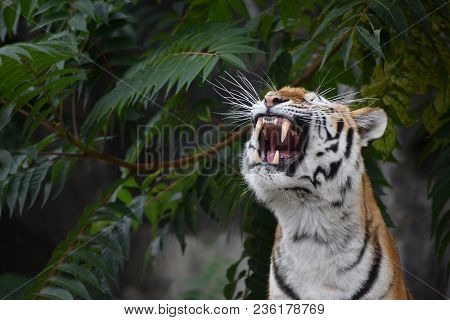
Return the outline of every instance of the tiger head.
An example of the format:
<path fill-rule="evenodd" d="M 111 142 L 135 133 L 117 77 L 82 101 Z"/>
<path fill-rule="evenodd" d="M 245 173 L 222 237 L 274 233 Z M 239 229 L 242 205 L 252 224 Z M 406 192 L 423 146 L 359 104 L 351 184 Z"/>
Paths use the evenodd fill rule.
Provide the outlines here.
<path fill-rule="evenodd" d="M 241 166 L 242 173 L 249 186 L 260 200 L 268 204 L 278 199 L 283 199 L 292 195 L 303 200 L 320 199 L 333 206 L 343 205 L 346 190 L 357 187 L 364 169 L 361 154 L 361 148 L 368 145 L 369 141 L 382 137 L 387 125 L 387 116 L 382 109 L 368 107 L 353 111 L 346 105 L 330 101 L 314 93 L 301 88 L 285 87 L 277 91 L 269 91 L 262 100 L 254 103 L 250 110 L 253 127 L 251 138 L 246 144 Z"/>

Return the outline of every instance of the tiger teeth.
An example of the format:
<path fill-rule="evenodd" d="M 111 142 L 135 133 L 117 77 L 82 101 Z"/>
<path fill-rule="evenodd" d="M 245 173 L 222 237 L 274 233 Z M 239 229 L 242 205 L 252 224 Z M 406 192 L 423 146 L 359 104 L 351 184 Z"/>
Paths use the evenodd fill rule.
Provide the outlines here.
<path fill-rule="evenodd" d="M 289 121 L 284 121 L 282 125 L 281 142 L 282 144 L 285 141 L 287 134 L 290 128 L 291 124 Z"/>
<path fill-rule="evenodd" d="M 276 125 L 279 119 L 278 118 L 270 117 L 263 117 L 262 119 L 262 123 L 265 124 Z"/>
<path fill-rule="evenodd" d="M 277 150 L 273 159 L 272 164 L 277 165 L 279 164 L 280 156 L 279 151 Z"/>
<path fill-rule="evenodd" d="M 263 121 L 262 118 L 259 118 L 255 127 L 255 140 L 258 140 L 259 135 L 263 125 Z"/>
<path fill-rule="evenodd" d="M 254 161 L 255 163 L 259 163 L 262 162 L 260 157 L 259 154 L 258 150 L 254 150 Z"/>

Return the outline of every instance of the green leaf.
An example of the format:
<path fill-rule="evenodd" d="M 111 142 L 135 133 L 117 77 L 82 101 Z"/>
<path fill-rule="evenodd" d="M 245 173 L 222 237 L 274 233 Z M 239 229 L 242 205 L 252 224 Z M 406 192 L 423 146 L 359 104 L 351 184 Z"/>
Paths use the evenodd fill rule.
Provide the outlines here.
<path fill-rule="evenodd" d="M 11 35 L 16 32 L 15 31 L 16 25 L 16 20 L 18 16 L 19 10 L 20 10 L 18 5 L 17 3 L 5 7 L 4 9 L 3 7 L 3 20 L 7 29 L 8 33 Z"/>
<path fill-rule="evenodd" d="M 30 182 L 34 171 L 35 171 L 35 168 L 29 168 L 24 174 L 21 181 L 18 199 L 19 207 L 19 214 L 22 213 L 22 212 L 28 192 L 30 186 Z"/>
<path fill-rule="evenodd" d="M 18 197 L 21 179 L 22 179 L 23 173 L 17 173 L 11 178 L 10 182 L 9 191 L 7 197 L 7 204 L 9 208 L 10 212 L 11 215 L 15 209 L 15 205 Z"/>
<path fill-rule="evenodd" d="M 107 276 L 112 277 L 106 264 L 105 263 L 98 254 L 92 253 L 86 250 L 79 250 L 71 254 L 75 257 L 89 264 L 93 267 L 97 269 Z"/>
<path fill-rule="evenodd" d="M 6 179 L 10 171 L 11 167 L 13 163 L 13 159 L 8 151 L 4 150 L 0 150 L 0 181 L 2 181 Z"/>
<path fill-rule="evenodd" d="M 359 3 L 357 2 L 352 2 L 348 4 L 341 7 L 335 8 L 330 11 L 325 17 L 318 27 L 315 30 L 313 34 L 309 40 L 303 45 L 303 49 L 304 48 L 308 47 L 315 38 L 334 20 L 340 16 L 341 16 L 347 12 L 354 6 Z"/>
<path fill-rule="evenodd" d="M 405 15 L 403 11 L 400 7 L 393 5 L 390 8 L 390 14 L 391 14 L 397 31 L 405 42 L 408 43 L 409 41 L 408 32 L 409 26 Z"/>
<path fill-rule="evenodd" d="M 44 187 L 44 193 L 42 202 L 41 207 L 42 209 L 44 205 L 45 205 L 49 198 L 51 192 L 52 186 L 53 185 L 49 182 L 47 182 Z"/>
<path fill-rule="evenodd" d="M 203 70 L 203 74 L 202 77 L 203 81 L 207 80 L 207 79 L 209 75 L 212 71 L 217 63 L 219 59 L 219 57 L 217 56 L 211 56 L 213 57 L 209 57 L 205 66 Z"/>
<path fill-rule="evenodd" d="M 109 16 L 109 12 L 108 8 L 109 6 L 108 4 L 101 1 L 96 1 L 94 4 L 94 11 L 95 15 L 98 19 L 100 21 L 104 22 L 108 22 Z"/>
<path fill-rule="evenodd" d="M 102 126 L 107 125 L 107 119 L 114 114 L 121 115 L 125 106 L 136 104 L 147 99 L 153 99 L 158 92 L 166 85 L 166 96 L 175 85 L 179 90 L 184 86 L 189 85 L 203 70 L 203 76 L 208 76 L 218 59 L 225 61 L 240 68 L 245 69 L 243 61 L 238 57 L 238 53 L 254 53 L 260 52 L 251 45 L 255 41 L 245 36 L 249 31 L 245 28 L 237 28 L 229 23 L 211 23 L 204 26 L 186 30 L 175 37 L 168 43 L 129 70 L 112 91 L 100 99 L 88 116 L 81 129 L 82 136 L 86 136 L 90 144 L 95 134 Z"/>
<path fill-rule="evenodd" d="M 95 18 L 95 11 L 94 6 L 90 0 L 78 0 L 80 1 L 76 1 L 73 5 L 76 9 L 85 14 L 91 17 L 91 18 Z"/>
<path fill-rule="evenodd" d="M 332 40 L 328 40 L 325 50 L 319 70 L 321 69 L 329 55 L 331 51 L 334 47 L 336 42 L 337 42 L 351 30 L 351 28 L 349 27 L 345 27 L 343 28 L 337 32 L 335 34 L 331 39 Z"/>
<path fill-rule="evenodd" d="M 30 18 L 32 12 L 34 8 L 37 3 L 37 0 L 20 0 L 21 12 L 26 18 Z"/>
<path fill-rule="evenodd" d="M 51 286 L 53 287 L 46 287 L 41 290 L 38 295 L 45 298 L 61 300 L 73 300 L 73 296 L 72 295 L 68 290 Z"/>
<path fill-rule="evenodd" d="M 66 289 L 84 299 L 88 300 L 92 299 L 91 298 L 86 288 L 83 284 L 83 283 L 75 279 L 70 279 L 66 277 L 55 275 L 50 280 L 50 282 Z"/>
<path fill-rule="evenodd" d="M 353 44 L 353 33 L 352 33 L 345 42 L 343 46 L 343 56 L 344 68 L 347 69 L 349 59 Z"/>
<path fill-rule="evenodd" d="M 51 180 L 53 192 L 52 199 L 53 200 L 60 194 L 63 189 L 64 186 L 71 168 L 75 162 L 74 160 L 70 161 L 62 160 L 58 160 L 54 166 L 53 167 L 51 173 Z"/>
<path fill-rule="evenodd" d="M 124 257 L 121 246 L 116 242 L 109 237 L 105 235 L 96 234 L 94 238 L 93 238 L 95 242 L 101 245 L 105 248 L 107 249 L 111 249 L 110 252 L 115 254 L 117 257 L 122 258 Z M 106 231 L 112 231 L 112 228 L 110 228 L 110 229 Z"/>
<path fill-rule="evenodd" d="M 17 53 L 17 47 L 13 46 L 5 46 L 1 48 L 0 49 L 0 56 L 3 55 L 8 57 L 20 63 L 21 63 L 21 61 L 19 56 Z"/>
<path fill-rule="evenodd" d="M 176 92 L 179 92 L 184 85 L 186 84 L 186 90 L 187 90 L 190 84 L 194 79 L 200 72 L 204 67 L 208 60 L 203 58 L 204 57 L 193 56 L 185 65 L 187 69 L 183 72 L 182 72 L 178 82 L 177 88 Z"/>
<path fill-rule="evenodd" d="M 35 202 L 38 196 L 41 186 L 52 163 L 50 161 L 46 161 L 41 164 L 37 166 L 33 173 L 30 183 L 30 194 L 31 198 L 30 202 L 29 207 L 30 209 L 32 206 Z"/>
<path fill-rule="evenodd" d="M 379 43 L 374 36 L 371 35 L 368 30 L 363 27 L 357 26 L 356 29 L 358 38 L 364 46 L 365 45 L 370 51 L 371 49 L 371 53 L 375 53 L 380 57 L 384 59 L 385 59 L 385 57 Z"/>
<path fill-rule="evenodd" d="M 223 60 L 241 69 L 246 70 L 248 70 L 247 69 L 244 63 L 240 58 L 235 55 L 231 54 L 228 54 L 224 53 L 226 54 L 221 54 L 220 57 Z"/>
<path fill-rule="evenodd" d="M 82 31 L 87 31 L 85 18 L 84 17 L 82 14 L 76 14 L 71 18 L 69 19 L 68 24 L 74 28 L 75 30 Z"/>
<path fill-rule="evenodd" d="M 10 104 L 2 107 L 1 106 L 0 113 L 0 130 L 7 124 L 8 124 L 12 117 L 15 106 Z"/>
<path fill-rule="evenodd" d="M 103 292 L 104 290 L 97 280 L 94 274 L 88 269 L 86 269 L 76 264 L 68 263 L 64 263 L 57 266 L 57 270 L 67 273 L 73 276 L 77 279 L 79 279 L 91 285 L 95 288 Z"/>
<path fill-rule="evenodd" d="M 126 204 L 130 204 L 133 199 L 133 197 L 130 191 L 126 188 L 122 187 L 117 194 L 118 199 L 119 199 Z"/>

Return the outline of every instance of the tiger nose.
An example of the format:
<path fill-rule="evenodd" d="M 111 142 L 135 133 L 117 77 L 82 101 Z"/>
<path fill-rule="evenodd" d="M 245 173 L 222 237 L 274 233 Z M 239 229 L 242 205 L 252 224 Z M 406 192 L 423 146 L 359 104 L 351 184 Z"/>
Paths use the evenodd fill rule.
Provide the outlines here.
<path fill-rule="evenodd" d="M 277 95 L 273 92 L 268 92 L 264 98 L 264 102 L 267 108 L 270 108 L 282 102 L 282 99 Z"/>

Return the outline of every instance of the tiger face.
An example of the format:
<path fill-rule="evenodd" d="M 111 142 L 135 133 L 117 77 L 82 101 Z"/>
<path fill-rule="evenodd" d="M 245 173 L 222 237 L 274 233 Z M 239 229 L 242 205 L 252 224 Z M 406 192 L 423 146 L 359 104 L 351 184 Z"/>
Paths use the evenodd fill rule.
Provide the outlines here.
<path fill-rule="evenodd" d="M 256 102 L 251 109 L 251 118 L 253 125 L 253 131 L 244 151 L 241 170 L 248 184 L 260 200 L 269 204 L 274 200 L 292 194 L 306 200 L 314 198 L 324 200 L 335 207 L 344 202 L 345 190 L 356 186 L 364 169 L 361 157 L 361 148 L 367 146 L 368 142 L 382 136 L 387 126 L 387 116 L 381 108 L 367 108 L 351 111 L 348 106 L 332 102 L 302 88 L 285 87 L 277 91 L 269 91 L 263 100 Z"/>

